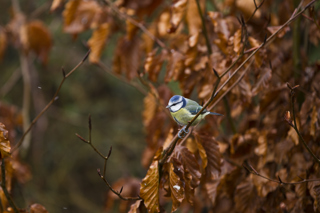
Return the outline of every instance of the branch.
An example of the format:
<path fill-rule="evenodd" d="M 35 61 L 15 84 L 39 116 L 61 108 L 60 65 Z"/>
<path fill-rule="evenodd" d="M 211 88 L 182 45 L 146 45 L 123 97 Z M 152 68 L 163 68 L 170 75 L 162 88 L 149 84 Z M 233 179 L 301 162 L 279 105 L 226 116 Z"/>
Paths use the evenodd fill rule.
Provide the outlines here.
<path fill-rule="evenodd" d="M 70 72 L 66 74 L 63 68 L 62 69 L 63 78 L 59 86 L 54 95 L 48 104 L 43 109 L 33 120 L 30 124 L 26 131 L 25 131 L 17 144 L 13 147 L 12 152 L 12 153 L 18 149 L 21 145 L 22 144 L 24 139 L 26 136 L 30 131 L 33 126 L 37 121 L 48 109 L 58 97 L 58 94 L 65 80 L 78 68 L 83 64 L 89 55 L 90 54 L 90 50 L 89 50 L 84 57 Z"/>
<path fill-rule="evenodd" d="M 290 90 L 291 100 L 292 113 L 293 119 L 293 125 L 292 122 L 290 119 L 290 114 L 287 114 L 285 117 L 286 120 L 291 127 L 295 130 L 299 137 L 302 142 L 302 143 L 307 150 L 312 156 L 316 162 L 320 165 L 320 160 L 312 151 L 308 146 L 301 134 L 297 126 L 296 120 L 295 109 L 294 111 L 295 95 L 295 89 L 300 86 L 298 85 L 297 85 L 293 87 L 290 86 L 288 82 L 287 85 Z"/>
<path fill-rule="evenodd" d="M 6 174 L 5 167 L 5 162 L 4 158 L 2 158 L 1 171 L 1 187 L 4 193 L 6 198 L 7 198 L 9 205 L 14 209 L 12 210 L 16 213 L 19 213 L 20 212 L 15 204 L 12 199 L 6 187 L 6 181 L 5 172 Z"/>
<path fill-rule="evenodd" d="M 242 62 L 242 63 L 233 73 L 224 83 L 216 92 L 216 90 L 221 78 L 215 70 L 214 71 L 218 78 L 218 80 L 215 88 L 210 98 L 205 104 L 203 107 L 188 124 L 185 129 L 187 130 L 196 119 L 212 102 L 214 98 L 222 89 L 232 78 L 244 65 L 247 62 L 264 46 L 271 40 L 285 27 L 289 24 L 296 18 L 299 16 L 314 3 L 315 3 L 316 0 L 312 0 L 311 2 L 304 7 L 301 11 L 297 13 L 297 8 L 294 12 L 288 21 L 283 24 L 280 28 L 269 37 L 265 39 L 263 43 L 249 55 L 247 59 Z M 166 159 L 166 158 L 170 155 L 166 154 L 169 150 L 168 149 L 172 146 L 170 146 L 165 150 L 163 152 L 163 157 L 160 159 L 159 163 L 164 163 Z M 172 145 L 173 143 L 173 149 L 179 139 L 179 138 L 176 133 L 176 135 L 171 142 Z"/>
<path fill-rule="evenodd" d="M 123 197 L 121 194 L 123 187 L 119 190 L 121 191 L 115 191 L 117 190 L 113 189 L 111 185 L 105 177 L 106 175 L 106 168 L 107 162 L 112 152 L 112 146 L 111 146 L 107 155 L 108 156 L 104 156 L 93 144 L 91 138 L 92 123 L 91 122 L 91 116 L 89 115 L 88 123 L 89 135 L 89 139 L 87 140 L 83 138 L 83 137 L 76 133 L 76 136 L 81 140 L 86 143 L 90 145 L 95 152 L 103 159 L 104 159 L 104 166 L 103 173 L 102 175 L 100 169 L 97 169 L 98 174 L 112 192 L 120 198 L 120 199 L 128 201 L 129 200 L 141 200 L 143 199 L 138 196 L 136 197 Z"/>
<path fill-rule="evenodd" d="M 212 54 L 212 50 L 208 36 L 207 30 L 206 28 L 204 16 L 203 16 L 199 1 L 200 0 L 196 0 L 197 7 L 202 23 L 203 34 L 204 34 L 206 40 L 206 44 L 208 49 L 209 57 Z M 210 57 L 209 58 L 210 60 Z"/>
<path fill-rule="evenodd" d="M 300 177 L 298 178 L 302 179 L 302 181 L 294 182 L 286 182 L 282 181 L 280 177 L 278 175 L 278 180 L 272 179 L 268 177 L 264 176 L 259 173 L 249 164 L 247 165 L 251 168 L 249 168 L 243 164 L 242 166 L 250 173 L 263 178 L 273 182 L 278 183 L 282 185 L 295 185 L 305 183 L 307 182 L 320 181 L 320 177 L 319 179 L 304 179 Z"/>

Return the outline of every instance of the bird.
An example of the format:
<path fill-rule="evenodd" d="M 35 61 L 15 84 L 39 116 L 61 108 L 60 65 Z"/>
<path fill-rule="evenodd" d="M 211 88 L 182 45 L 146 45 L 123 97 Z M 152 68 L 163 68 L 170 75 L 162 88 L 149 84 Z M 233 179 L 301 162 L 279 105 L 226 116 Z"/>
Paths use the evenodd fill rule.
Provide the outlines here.
<path fill-rule="evenodd" d="M 183 128 L 179 131 L 178 136 L 179 138 L 183 138 L 182 133 L 183 135 L 183 132 L 187 134 L 189 132 L 185 129 L 188 124 L 203 107 L 196 102 L 196 101 L 191 100 L 179 95 L 174 95 L 169 101 L 167 106 L 166 106 L 170 111 L 170 113 L 174 120 L 181 126 L 183 126 Z M 210 115 L 214 115 L 223 116 L 222 114 L 207 111 L 205 108 L 202 112 L 191 125 L 192 126 L 196 125 L 197 124 L 205 117 L 210 114 Z"/>

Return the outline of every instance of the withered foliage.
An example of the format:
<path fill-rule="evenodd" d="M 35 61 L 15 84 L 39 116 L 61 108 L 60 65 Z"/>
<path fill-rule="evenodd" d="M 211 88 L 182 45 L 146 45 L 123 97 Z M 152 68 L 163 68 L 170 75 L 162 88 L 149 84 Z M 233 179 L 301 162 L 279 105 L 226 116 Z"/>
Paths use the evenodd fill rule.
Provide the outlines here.
<path fill-rule="evenodd" d="M 149 169 L 142 180 L 138 191 L 136 179 L 119 180 L 113 187 L 118 188 L 126 182 L 130 186 L 126 193 L 130 196 L 137 196 L 136 201 L 127 206 L 121 205 L 119 212 L 162 212 L 169 209 L 173 212 L 180 208 L 185 212 L 191 211 L 228 212 L 320 212 L 320 182 L 315 180 L 319 179 L 320 135 L 320 84 L 319 59 L 310 61 L 310 49 L 319 48 L 320 33 L 319 20 L 320 15 L 319 4 L 309 0 L 296 5 L 290 1 L 229 0 L 223 1 L 183 0 L 166 1 L 138 0 L 72 0 L 68 1 L 54 0 L 50 10 L 55 11 L 62 6 L 63 32 L 71 34 L 76 39 L 78 34 L 91 30 L 92 34 L 86 45 L 92 50 L 88 60 L 94 64 L 100 64 L 102 55 L 111 41 L 116 43 L 112 61 L 112 75 L 132 85 L 142 85 L 145 96 L 142 116 L 146 137 L 146 147 L 142 156 L 142 165 Z M 11 21 L 4 29 L 0 28 L 0 59 L 4 53 L 9 40 L 26 54 L 35 53 L 46 64 L 51 46 L 51 35 L 40 20 L 28 20 L 20 11 L 15 11 Z M 204 104 L 213 94 L 216 84 L 223 85 L 208 108 L 224 114 L 224 117 L 209 117 L 199 125 L 183 140 L 176 140 L 177 125 L 171 118 L 165 106 L 173 93 L 171 85 L 177 81 L 182 95 Z M 0 149 L 2 158 L 11 153 L 6 129 L 1 125 Z M 7 181 L 13 177 L 16 160 L 10 159 L 7 164 Z M 113 202 L 122 192 L 122 187 L 120 192 L 108 196 L 107 209 L 111 209 Z M 35 204 L 30 208 L 31 212 L 47 212 L 42 206 Z M 287 87 L 287 81 L 298 88 Z M 1 195 L 2 203 L 7 200 Z M 10 192 L 10 182 L 7 186 Z"/>

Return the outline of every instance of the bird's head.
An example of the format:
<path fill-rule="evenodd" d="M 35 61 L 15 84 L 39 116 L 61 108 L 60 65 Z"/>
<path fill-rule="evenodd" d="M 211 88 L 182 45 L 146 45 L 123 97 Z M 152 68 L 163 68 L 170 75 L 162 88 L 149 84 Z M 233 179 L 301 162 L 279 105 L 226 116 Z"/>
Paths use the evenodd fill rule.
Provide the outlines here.
<path fill-rule="evenodd" d="M 178 95 L 174 95 L 169 101 L 168 106 L 166 106 L 167 109 L 168 107 L 171 112 L 175 112 L 179 110 L 186 105 L 186 99 L 182 96 Z"/>

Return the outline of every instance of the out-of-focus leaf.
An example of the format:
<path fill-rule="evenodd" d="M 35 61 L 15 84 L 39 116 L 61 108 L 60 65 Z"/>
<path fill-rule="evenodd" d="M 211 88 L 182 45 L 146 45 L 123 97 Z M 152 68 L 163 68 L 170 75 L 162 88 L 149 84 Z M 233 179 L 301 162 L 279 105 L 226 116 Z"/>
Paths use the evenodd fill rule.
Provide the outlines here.
<path fill-rule="evenodd" d="M 262 50 L 258 52 L 260 53 L 255 54 L 255 61 L 256 67 L 260 68 L 263 62 L 263 58 L 264 60 L 263 55 L 263 49 L 260 49 Z M 260 46 L 260 45 L 259 41 L 254 38 L 250 36 L 249 35 L 248 40 L 249 42 L 251 47 L 254 48 L 256 48 Z"/>
<path fill-rule="evenodd" d="M 180 177 L 174 172 L 174 167 L 172 163 L 169 163 L 169 175 L 170 187 L 172 202 L 172 207 L 171 212 L 173 212 L 177 210 L 184 198 L 185 197 L 184 186 L 183 182 L 182 182 Z"/>
<path fill-rule="evenodd" d="M 259 204 L 259 200 L 257 194 L 256 188 L 253 184 L 251 179 L 247 179 L 239 184 L 236 189 L 234 197 L 235 204 L 235 208 L 240 212 L 253 213 L 255 213 L 257 209 L 260 205 Z"/>
<path fill-rule="evenodd" d="M 111 24 L 109 23 L 103 23 L 105 24 L 101 24 L 93 33 L 91 37 L 88 42 L 88 46 L 90 47 L 91 52 L 89 56 L 89 61 L 92 63 L 98 63 L 100 60 L 101 55 L 106 43 L 106 42 L 111 30 Z"/>
<path fill-rule="evenodd" d="M 196 140 L 196 144 L 199 152 L 199 154 L 202 160 L 202 166 L 203 170 L 205 170 L 208 164 L 208 159 L 205 148 L 203 146 L 199 140 Z"/>
<path fill-rule="evenodd" d="M 257 95 L 258 92 L 262 91 L 266 88 L 268 83 L 270 80 L 272 76 L 272 70 L 269 68 L 265 68 L 261 69 L 258 82 L 255 84 L 252 90 L 252 94 L 255 95 Z"/>
<path fill-rule="evenodd" d="M 173 79 L 173 80 L 177 80 L 180 75 L 184 64 L 183 61 L 184 57 L 180 52 L 176 51 L 173 50 L 169 55 L 168 63 L 167 65 L 165 78 L 165 82 L 168 82 Z"/>
<path fill-rule="evenodd" d="M 52 12 L 56 10 L 63 5 L 64 1 L 65 0 L 53 0 L 50 8 L 50 12 Z"/>
<path fill-rule="evenodd" d="M 312 109 L 311 117 L 310 130 L 310 135 L 314 137 L 315 137 L 316 131 L 316 125 L 318 118 L 318 114 L 315 104 Z"/>
<path fill-rule="evenodd" d="M 258 146 L 255 148 L 254 152 L 259 156 L 266 156 L 268 147 L 267 136 L 266 137 L 267 132 L 263 131 L 261 131 L 258 137 Z"/>
<path fill-rule="evenodd" d="M 63 28 L 64 32 L 73 34 L 77 34 L 82 32 L 90 28 L 92 23 L 95 18 L 96 15 L 101 15 L 100 11 L 101 9 L 97 1 L 91 0 L 83 1 L 85 0 L 72 0 L 67 3 L 63 12 L 64 22 L 64 26 Z"/>
<path fill-rule="evenodd" d="M 186 20 L 188 25 L 188 29 L 190 37 L 189 38 L 189 45 L 190 47 L 194 47 L 198 42 L 199 35 L 201 31 L 202 27 L 202 24 L 200 14 L 199 14 L 197 5 L 196 1 L 200 1 L 199 2 L 201 9 L 203 12 L 204 14 L 205 8 L 205 1 L 203 0 L 188 0 L 186 15 Z"/>
<path fill-rule="evenodd" d="M 5 125 L 2 123 L 0 123 L 0 155 L 1 153 L 0 158 L 1 159 L 7 156 L 10 156 L 11 147 L 10 145 L 10 141 L 8 139 L 8 132 L 5 128 Z"/>
<path fill-rule="evenodd" d="M 16 179 L 17 179 L 19 183 L 24 184 L 30 180 L 31 180 L 32 176 L 30 168 L 27 164 L 24 163 L 19 161 L 20 160 L 13 160 L 12 162 L 13 174 Z"/>
<path fill-rule="evenodd" d="M 221 155 L 219 149 L 219 145 L 217 141 L 211 136 L 205 135 L 200 133 L 196 133 L 198 134 L 195 134 L 197 142 L 197 143 L 202 145 L 204 150 L 205 150 L 207 158 L 207 162 L 206 173 L 209 177 L 213 179 L 217 179 L 219 176 L 221 172 Z"/>
<path fill-rule="evenodd" d="M 256 175 L 250 174 L 252 175 L 250 175 L 254 185 L 255 185 L 257 192 L 260 197 L 266 197 L 269 192 L 275 191 L 279 184 L 271 181 L 269 181 Z M 266 170 L 262 170 L 260 171 L 259 171 L 261 175 L 266 176 L 271 176 L 264 171 Z M 283 178 L 282 176 L 281 178 Z"/>
<path fill-rule="evenodd" d="M 307 183 L 308 189 L 310 194 L 314 200 L 313 207 L 314 207 L 314 211 L 316 212 L 320 211 L 320 181 L 312 181 Z M 313 179 L 317 178 L 317 176 L 313 174 L 309 177 L 309 179 Z"/>
<path fill-rule="evenodd" d="M 40 204 L 36 203 L 34 205 L 33 203 L 30 207 L 30 213 L 48 213 L 48 212 L 45 207 Z"/>
<path fill-rule="evenodd" d="M 158 160 L 155 160 L 151 165 L 144 179 L 142 180 L 141 185 L 140 192 L 140 196 L 144 201 L 144 203 L 149 213 L 160 212 L 159 201 L 159 175 Z"/>
<path fill-rule="evenodd" d="M 242 39 L 241 29 L 238 29 L 234 35 L 233 45 L 234 47 L 233 46 L 234 53 L 235 51 L 238 55 L 240 54 L 240 50 L 242 50 L 243 46 L 242 42 L 241 38 Z"/>
<path fill-rule="evenodd" d="M 168 30 L 169 33 L 174 33 L 178 27 L 181 22 L 183 17 L 185 14 L 187 4 L 188 0 L 175 0 L 173 4 L 171 6 L 171 14 L 172 12 L 171 19 L 171 26 Z M 195 7 L 194 9 L 196 9 Z"/>
<path fill-rule="evenodd" d="M 163 145 L 163 149 L 167 149 L 165 148 L 169 147 L 170 144 L 174 136 L 173 132 L 173 128 L 171 128 L 167 137 Z"/>
<path fill-rule="evenodd" d="M 41 21 L 37 20 L 29 22 L 28 23 L 22 26 L 20 33 L 20 38 L 24 49 L 27 53 L 31 51 L 35 53 L 39 58 L 42 62 L 44 64 L 46 64 L 48 60 L 48 56 L 51 48 L 52 46 L 52 42 L 51 35 L 49 31 L 45 25 Z"/>
<path fill-rule="evenodd" d="M 177 145 L 174 152 L 174 156 L 183 164 L 185 170 L 187 169 L 190 173 L 192 175 L 191 186 L 194 188 L 198 186 L 200 182 L 201 175 L 199 165 L 195 157 L 186 147 L 178 145 L 178 147 Z"/>
<path fill-rule="evenodd" d="M 145 205 L 144 207 L 143 202 L 142 200 L 138 200 L 133 204 L 132 204 L 128 213 L 142 213 L 146 212 Z M 142 211 L 139 209 L 143 208 L 145 211 Z"/>
<path fill-rule="evenodd" d="M 1 27 L 0 30 L 0 60 L 1 62 L 4 55 L 7 45 L 7 37 L 5 32 Z"/>
<path fill-rule="evenodd" d="M 118 40 L 118 42 L 115 54 L 113 60 L 113 68 L 116 73 L 120 74 L 125 73 L 127 78 L 127 79 L 132 80 L 137 74 L 139 68 L 140 56 L 140 41 L 138 37 L 137 36 L 132 40 L 128 40 L 124 37 Z"/>
<path fill-rule="evenodd" d="M 253 13 L 255 9 L 255 5 L 253 0 L 236 0 L 236 7 L 242 11 L 245 16 L 246 17 L 250 17 Z M 257 10 L 253 17 L 255 19 L 256 19 L 260 18 L 261 14 L 261 10 Z M 256 4 L 259 5 L 260 3 L 260 1 L 258 0 L 256 0 Z"/>
<path fill-rule="evenodd" d="M 155 43 L 154 39 L 151 38 L 145 33 L 142 34 L 143 46 L 144 48 L 146 53 L 147 53 L 151 52 L 154 48 L 154 43 Z M 157 27 L 155 22 L 153 22 L 149 27 L 148 25 L 148 30 L 152 35 L 157 36 L 158 36 L 157 31 Z"/>
<path fill-rule="evenodd" d="M 149 92 L 147 96 L 144 99 L 144 104 L 143 119 L 143 123 L 145 127 L 147 127 L 154 116 L 158 107 L 156 101 L 156 97 L 153 95 L 155 94 L 154 91 L 153 92 Z"/>
<path fill-rule="evenodd" d="M 164 52 L 159 53 L 161 54 L 156 55 L 157 53 L 157 49 L 154 49 L 152 52 L 148 53 L 147 57 L 145 61 L 144 68 L 145 70 L 148 74 L 149 79 L 154 82 L 156 82 L 158 78 L 158 75 L 162 67 L 162 65 L 164 61 Z"/>
<path fill-rule="evenodd" d="M 290 131 L 289 129 L 287 139 L 291 140 L 295 145 L 298 145 L 299 143 L 299 137 L 298 135 L 294 129 L 295 128 L 290 128 Z"/>
<path fill-rule="evenodd" d="M 135 37 L 136 33 L 137 32 L 139 28 L 130 21 L 128 20 L 126 20 L 126 39 L 130 41 L 131 40 Z M 132 16 L 135 14 L 135 10 L 131 9 L 127 9 L 126 11 L 127 15 Z M 139 22 L 138 20 L 135 21 Z"/>

